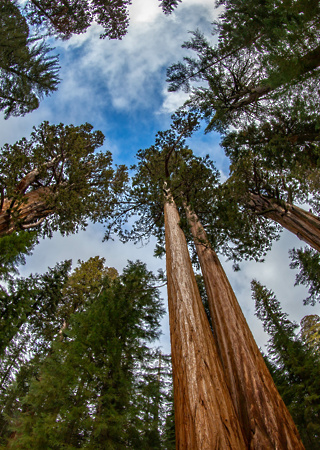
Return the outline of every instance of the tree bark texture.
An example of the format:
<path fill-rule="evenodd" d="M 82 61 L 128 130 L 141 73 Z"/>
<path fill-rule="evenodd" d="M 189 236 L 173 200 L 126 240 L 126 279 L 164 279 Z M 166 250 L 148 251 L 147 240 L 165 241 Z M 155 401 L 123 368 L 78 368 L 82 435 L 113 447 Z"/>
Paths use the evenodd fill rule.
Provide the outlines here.
<path fill-rule="evenodd" d="M 43 187 L 32 191 L 24 195 L 24 200 L 14 212 L 15 205 L 11 208 L 12 201 L 9 199 L 5 199 L 0 213 L 0 236 L 12 233 L 13 231 L 30 227 L 37 224 L 42 219 L 52 214 L 53 210 L 48 208 L 46 203 L 45 196 L 51 189 L 47 187 Z"/>
<path fill-rule="evenodd" d="M 268 369 L 258 348 L 230 284 L 216 254 L 210 246 L 204 229 L 195 213 L 185 206 L 187 216 L 196 247 L 207 293 L 209 306 L 219 353 L 232 399 L 242 426 L 245 432 L 245 437 L 248 443 L 248 448 L 258 450 L 277 449 L 286 450 L 290 449 L 295 450 L 304 448 L 295 425 L 283 401 L 278 392 Z"/>
<path fill-rule="evenodd" d="M 315 215 L 292 204 L 284 203 L 283 206 L 278 204 L 275 199 L 269 199 L 261 195 L 251 193 L 249 205 L 256 213 L 261 214 L 268 219 L 272 219 L 291 232 L 295 234 L 298 238 L 302 240 L 318 251 L 320 251 L 320 219 Z"/>
<path fill-rule="evenodd" d="M 167 268 L 169 313 L 173 372 L 175 417 L 176 427 L 176 443 L 177 449 L 204 450 L 221 449 L 228 449 L 239 450 L 247 448 L 232 402 L 210 327 L 204 310 L 195 278 L 184 234 L 179 225 L 179 216 L 175 203 L 171 199 L 165 203 L 166 262 Z"/>

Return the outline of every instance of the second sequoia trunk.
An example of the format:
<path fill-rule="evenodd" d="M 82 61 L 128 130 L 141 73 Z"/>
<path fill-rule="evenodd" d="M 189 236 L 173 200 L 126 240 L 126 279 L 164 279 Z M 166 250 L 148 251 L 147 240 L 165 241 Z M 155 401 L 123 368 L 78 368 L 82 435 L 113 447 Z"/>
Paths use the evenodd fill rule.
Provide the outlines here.
<path fill-rule="evenodd" d="M 296 235 L 300 239 L 312 246 L 315 250 L 320 251 L 320 220 L 317 216 L 294 205 L 287 203 L 283 203 L 283 205 L 278 204 L 276 200 L 265 197 L 261 195 L 251 193 L 249 205 L 255 212 L 275 221 L 288 230 Z"/>
<path fill-rule="evenodd" d="M 235 449 L 239 450 L 247 448 L 232 402 L 210 327 L 202 303 L 196 282 L 184 234 L 179 225 L 180 218 L 175 204 L 169 194 L 164 206 L 165 216 L 166 255 L 170 328 L 173 372 L 176 433 L 176 441 L 177 449 L 209 450 L 214 449 Z"/>
<path fill-rule="evenodd" d="M 230 284 L 217 256 L 210 246 L 205 232 L 195 213 L 185 206 L 187 216 L 196 247 L 207 293 L 210 311 L 219 352 L 228 384 L 234 404 L 248 443 L 248 447 L 256 450 L 277 449 L 300 449 L 304 448 L 294 423 L 276 388 L 246 321 Z"/>

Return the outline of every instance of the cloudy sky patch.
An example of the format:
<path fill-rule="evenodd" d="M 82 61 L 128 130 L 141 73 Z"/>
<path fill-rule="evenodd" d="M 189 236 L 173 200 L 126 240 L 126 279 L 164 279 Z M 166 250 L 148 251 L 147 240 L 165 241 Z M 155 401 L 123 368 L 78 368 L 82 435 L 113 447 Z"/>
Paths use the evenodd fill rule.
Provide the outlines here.
<path fill-rule="evenodd" d="M 42 101 L 38 110 L 21 118 L 0 119 L 0 146 L 6 142 L 13 143 L 24 136 L 28 137 L 34 125 L 39 125 L 44 119 L 52 122 L 79 125 L 87 121 L 106 135 L 105 149 L 110 149 L 113 153 L 115 162 L 131 165 L 135 161 L 134 156 L 139 148 L 146 148 L 153 144 L 156 132 L 169 127 L 171 114 L 187 97 L 182 93 L 168 93 L 165 80 L 167 67 L 187 54 L 186 50 L 181 48 L 182 43 L 190 38 L 189 31 L 198 28 L 210 39 L 211 24 L 217 13 L 211 0 L 184 0 L 171 16 L 164 16 L 157 0 L 134 0 L 130 10 L 131 19 L 128 34 L 120 41 L 99 40 L 100 30 L 98 26 L 91 27 L 85 35 L 75 36 L 66 42 L 56 41 L 54 53 L 60 53 L 61 81 L 58 91 Z M 291 318 L 298 321 L 307 313 L 319 313 L 319 307 L 303 307 L 302 300 L 307 294 L 303 287 L 293 288 L 295 272 L 289 268 L 288 248 L 301 246 L 301 242 L 289 233 L 283 233 L 281 240 L 273 245 L 273 249 L 267 257 L 265 264 L 241 263 L 241 272 L 232 272 L 232 263 L 222 262 L 251 328 L 260 346 L 267 342 L 261 324 L 254 316 L 254 306 L 251 296 L 250 283 L 253 277 L 266 284 L 269 289 L 273 289 Z M 50 240 L 41 241 L 27 265 L 21 271 L 24 276 L 31 272 L 42 272 L 64 259 L 73 259 L 74 264 L 80 259 L 84 260 L 97 255 L 105 257 L 108 265 L 116 267 L 120 272 L 128 260 L 139 259 L 147 263 L 149 269 L 155 271 L 165 266 L 165 261 L 153 258 L 154 240 L 144 247 L 121 243 L 117 240 L 102 243 L 103 229 L 98 225 L 90 225 L 85 232 L 63 238 L 57 234 Z M 213 133 L 204 136 L 202 128 L 188 143 L 198 156 L 209 154 L 225 178 L 228 174 L 228 162 L 219 146 L 220 137 Z M 168 323 L 166 318 L 164 329 L 163 346 L 169 351 L 169 340 Z"/>

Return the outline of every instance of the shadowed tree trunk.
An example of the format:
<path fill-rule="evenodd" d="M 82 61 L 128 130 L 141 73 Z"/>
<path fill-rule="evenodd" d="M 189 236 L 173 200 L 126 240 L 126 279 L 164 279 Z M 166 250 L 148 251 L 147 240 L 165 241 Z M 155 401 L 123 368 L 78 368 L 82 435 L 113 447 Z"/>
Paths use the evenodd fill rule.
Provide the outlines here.
<path fill-rule="evenodd" d="M 247 448 L 243 436 L 226 383 L 220 360 L 209 324 L 202 303 L 196 282 L 184 234 L 179 225 L 180 218 L 176 207 L 169 192 L 164 208 L 165 216 L 166 259 L 168 286 L 168 295 L 173 374 L 177 449 L 203 450 L 220 449 L 235 449 L 239 450 Z"/>
<path fill-rule="evenodd" d="M 251 193 L 249 205 L 255 212 L 275 221 L 288 230 L 296 235 L 300 239 L 304 241 L 314 248 L 315 250 L 320 251 L 320 219 L 315 215 L 292 204 L 284 203 L 281 205 L 274 199 L 270 199 L 261 195 Z"/>
<path fill-rule="evenodd" d="M 16 230 L 30 228 L 40 224 L 43 219 L 53 213 L 53 210 L 49 208 L 45 199 L 46 194 L 49 194 L 52 190 L 48 187 L 41 187 L 24 195 L 23 200 L 20 205 L 15 203 L 12 206 L 12 201 L 8 199 L 4 200 L 0 214 L 0 236 L 9 234 Z"/>
<path fill-rule="evenodd" d="M 227 382 L 238 416 L 245 431 L 245 435 L 248 442 L 248 448 L 257 450 L 276 449 L 300 449 L 304 448 L 294 423 L 276 388 L 253 337 L 230 284 L 217 256 L 210 246 L 205 231 L 196 215 L 185 204 L 185 209 L 190 228 L 193 236 L 204 279 L 214 331 Z"/>

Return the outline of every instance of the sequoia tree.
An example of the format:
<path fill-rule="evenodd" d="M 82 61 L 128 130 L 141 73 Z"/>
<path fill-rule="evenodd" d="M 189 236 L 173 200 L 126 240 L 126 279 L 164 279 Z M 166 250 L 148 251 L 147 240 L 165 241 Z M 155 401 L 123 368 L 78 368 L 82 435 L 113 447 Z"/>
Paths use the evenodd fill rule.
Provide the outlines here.
<path fill-rule="evenodd" d="M 256 344 L 232 289 L 217 256 L 212 247 L 206 233 L 197 216 L 192 209 L 199 210 L 203 218 L 208 219 L 208 210 L 211 206 L 210 199 L 213 194 L 212 184 L 214 180 L 215 172 L 210 172 L 210 167 L 206 159 L 196 158 L 185 149 L 176 147 L 177 153 L 168 164 L 171 177 L 171 186 L 177 197 L 177 202 L 183 207 L 195 245 L 203 275 L 212 322 L 213 330 L 229 390 L 244 432 L 246 441 L 251 448 L 303 448 L 293 421 L 278 392 Z M 248 244 L 245 240 L 241 243 L 245 248 Z M 157 164 L 157 173 L 159 173 L 159 158 Z M 208 227 L 213 235 L 212 225 Z M 240 233 L 238 237 L 240 241 L 242 237 Z M 217 228 L 215 234 L 220 234 Z M 217 207 L 214 211 L 219 214 Z M 219 250 L 223 252 L 223 245 Z"/>
<path fill-rule="evenodd" d="M 50 125 L 44 121 L 39 127 L 34 129 L 29 140 L 24 138 L 12 146 L 7 144 L 1 149 L 0 158 L 1 167 L 0 172 L 1 193 L 0 216 L 0 235 L 10 234 L 15 230 L 36 228 L 44 235 L 51 235 L 53 231 L 59 230 L 64 235 L 86 227 L 88 219 L 94 222 L 102 222 L 110 215 L 113 205 L 127 178 L 125 169 L 122 165 L 114 171 L 111 167 L 111 152 L 95 153 L 96 148 L 102 145 L 105 136 L 99 131 L 93 132 L 90 123 L 79 126 Z"/>
<path fill-rule="evenodd" d="M 175 346 L 178 339 L 173 330 L 177 329 L 186 312 L 182 308 L 177 318 L 170 302 L 174 292 L 179 301 L 181 289 L 190 284 L 194 276 L 187 259 L 182 255 L 187 249 L 183 230 L 185 222 L 178 216 L 177 205 L 182 212 L 184 207 L 198 250 L 209 302 L 215 339 L 218 345 L 218 355 L 222 362 L 223 371 L 242 430 L 246 444 L 259 448 L 290 447 L 303 448 L 295 426 L 278 393 L 246 323 L 236 299 L 215 254 L 210 248 L 210 244 L 202 230 L 199 235 L 200 224 L 194 221 L 195 216 L 190 208 L 199 209 L 203 218 L 213 202 L 214 183 L 219 189 L 217 171 L 212 169 L 210 161 L 206 158 L 196 158 L 180 136 L 185 130 L 175 120 L 170 131 L 158 133 L 155 146 L 138 153 L 139 163 L 130 196 L 131 208 L 142 216 L 133 228 L 132 237 L 139 239 L 144 234 L 155 232 L 161 245 L 163 229 L 160 198 L 165 194 L 165 216 L 166 252 L 169 304 L 171 328 L 173 370 L 180 374 L 180 369 L 175 367 Z M 209 326 L 198 320 L 197 333 L 203 327 Z M 168 211 L 174 217 L 176 224 L 168 221 Z M 188 278 L 183 278 L 183 272 L 189 271 Z M 249 242 L 242 243 L 243 247 L 249 247 Z M 186 362 L 181 362 L 179 367 L 185 367 Z M 176 427 L 182 426 L 176 418 Z M 192 304 L 187 308 L 190 316 Z M 181 403 L 174 403 L 178 409 Z M 176 409 L 176 414 L 182 415 L 180 411 Z M 217 226 L 215 234 L 220 234 Z M 241 233 L 238 237 L 240 247 Z M 247 257 L 251 253 L 247 248 Z M 180 397 L 175 392 L 175 399 Z M 239 253 L 245 253 L 245 248 Z M 186 292 L 183 298 L 188 298 Z"/>
<path fill-rule="evenodd" d="M 204 229 L 195 213 L 185 204 L 185 210 L 193 237 L 204 279 L 214 332 L 216 339 L 228 386 L 249 446 L 256 449 L 289 448 L 303 448 L 300 441 L 296 428 L 289 413 L 281 399 L 245 319 L 239 304 L 226 275 L 215 252 L 211 247 Z"/>
<path fill-rule="evenodd" d="M 229 393 L 213 336 L 201 300 L 191 262 L 185 237 L 179 224 L 180 219 L 174 198 L 177 188 L 171 180 L 171 167 L 177 155 L 176 149 L 182 147 L 186 136 L 190 135 L 197 126 L 197 119 L 190 115 L 186 118 L 181 115 L 176 116 L 170 131 L 158 133 L 155 145 L 138 153 L 139 162 L 130 192 L 127 192 L 118 215 L 118 226 L 134 214 L 140 215 L 131 232 L 123 232 L 123 237 L 137 240 L 146 238 L 151 234 L 156 234 L 159 240 L 159 245 L 163 243 L 165 233 L 167 277 L 174 388 L 175 424 L 177 448 L 211 448 L 216 446 L 226 448 L 245 448 L 246 444 Z"/>

